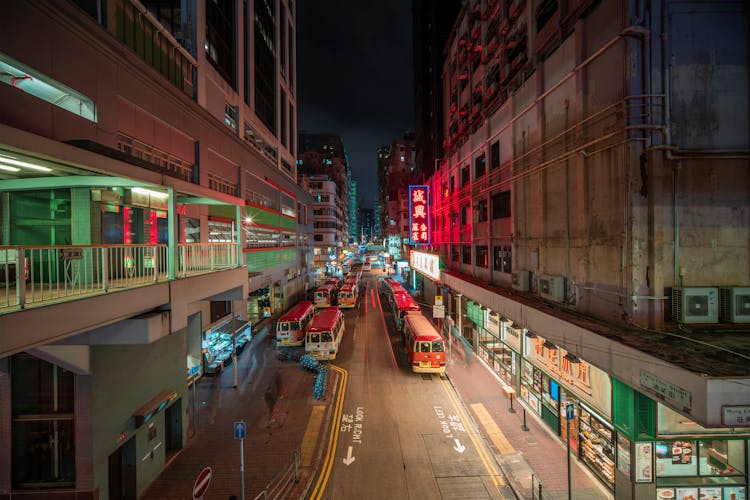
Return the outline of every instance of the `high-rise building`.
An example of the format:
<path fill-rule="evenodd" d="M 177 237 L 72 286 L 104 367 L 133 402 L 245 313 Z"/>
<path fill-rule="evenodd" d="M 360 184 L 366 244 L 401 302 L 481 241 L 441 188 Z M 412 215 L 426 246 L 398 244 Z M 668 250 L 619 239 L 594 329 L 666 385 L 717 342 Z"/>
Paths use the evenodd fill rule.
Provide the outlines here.
<path fill-rule="evenodd" d="M 446 302 L 457 331 L 512 389 L 527 410 L 536 414 L 562 441 L 569 430 L 575 453 L 617 498 L 698 498 L 718 478 L 733 478 L 709 491 L 717 498 L 738 497 L 747 489 L 750 383 L 749 318 L 744 307 L 750 294 L 750 222 L 748 66 L 748 6 L 746 2 L 535 1 L 465 1 L 446 47 L 447 57 L 443 70 L 445 154 L 431 180 L 433 254 L 415 259 L 426 298 L 450 288 Z M 567 406 L 576 412 L 566 418 Z"/>
<path fill-rule="evenodd" d="M 383 239 L 390 241 L 389 249 L 389 253 L 398 255 L 405 254 L 405 243 L 409 238 L 408 189 L 409 185 L 420 181 L 420 177 L 415 171 L 414 161 L 415 151 L 415 138 L 413 133 L 406 133 L 402 138 L 394 140 L 390 147 L 382 147 L 378 149 L 378 175 L 381 228 Z"/>
<path fill-rule="evenodd" d="M 294 2 L 176 2 L 116 0 L 66 1 L 14 1 L 3 4 L 5 24 L 0 32 L 0 333 L 0 496 L 20 498 L 138 498 L 185 442 L 190 417 L 188 387 L 205 373 L 219 372 L 230 364 L 232 346 L 247 342 L 249 318 L 282 309 L 302 296 L 313 281 L 307 212 L 313 198 L 296 184 Z"/>
<path fill-rule="evenodd" d="M 351 226 L 349 204 L 349 183 L 351 176 L 348 158 L 340 135 L 334 134 L 311 133 L 301 132 L 300 134 L 297 164 L 299 172 L 308 176 L 326 176 L 336 183 L 339 202 L 342 206 L 340 222 L 343 226 L 344 233 L 348 234 Z M 343 245 L 344 241 L 339 242 Z"/>
<path fill-rule="evenodd" d="M 358 230 L 359 224 L 358 217 L 357 194 L 357 181 L 350 179 L 349 182 L 349 230 L 350 232 L 349 243 L 353 243 L 359 241 L 360 233 Z"/>
<path fill-rule="evenodd" d="M 342 222 L 343 218 L 342 200 L 338 193 L 338 185 L 326 175 L 315 175 L 308 177 L 303 174 L 308 183 L 314 202 L 312 210 L 314 263 L 317 278 L 321 278 L 329 274 L 333 274 L 340 270 L 343 253 L 344 242 L 348 240 L 349 234 Z"/>
<path fill-rule="evenodd" d="M 358 218 L 359 226 L 358 231 L 360 235 L 358 239 L 361 243 L 372 241 L 373 235 L 374 213 L 373 208 L 368 208 L 360 207 Z"/>
<path fill-rule="evenodd" d="M 461 4 L 460 0 L 412 0 L 414 86 L 415 120 L 416 145 L 415 167 L 425 180 L 433 174 L 436 160 L 443 156 L 443 132 L 441 118 L 443 114 L 443 99 L 442 70 L 445 59 L 444 49 Z"/>

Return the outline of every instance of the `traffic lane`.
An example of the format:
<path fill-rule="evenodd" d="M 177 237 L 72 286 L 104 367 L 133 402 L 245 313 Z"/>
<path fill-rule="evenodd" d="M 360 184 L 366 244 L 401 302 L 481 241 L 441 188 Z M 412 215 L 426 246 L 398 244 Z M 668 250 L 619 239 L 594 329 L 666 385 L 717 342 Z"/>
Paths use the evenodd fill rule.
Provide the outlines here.
<path fill-rule="evenodd" d="M 422 376 L 411 373 L 405 363 L 395 369 L 391 343 L 401 344 L 384 330 L 385 321 L 376 297 L 374 310 L 368 302 L 367 312 L 357 325 L 359 333 L 365 328 L 368 332 L 364 339 L 359 334 L 354 359 L 363 361 L 349 366 L 351 370 L 345 408 L 339 424 L 341 432 L 332 476 L 326 492 L 331 498 L 503 498 L 501 494 L 490 481 L 484 459 L 471 449 L 461 417 L 450 409 L 451 402 L 438 376 Z M 368 292 L 368 301 L 373 298 Z"/>
<path fill-rule="evenodd" d="M 333 468 L 323 498 L 408 498 L 408 490 L 401 460 L 394 460 L 394 449 L 398 457 L 400 448 L 398 433 L 384 430 L 397 428 L 397 417 L 393 412 L 389 394 L 394 380 L 383 369 L 387 360 L 387 335 L 383 332 L 378 309 L 373 307 L 375 297 L 366 279 L 365 286 L 361 295 L 358 319 L 356 326 L 356 340 L 351 336 L 353 350 L 349 359 L 337 364 L 348 371 L 347 391 L 340 421 L 336 423 L 339 436 Z"/>

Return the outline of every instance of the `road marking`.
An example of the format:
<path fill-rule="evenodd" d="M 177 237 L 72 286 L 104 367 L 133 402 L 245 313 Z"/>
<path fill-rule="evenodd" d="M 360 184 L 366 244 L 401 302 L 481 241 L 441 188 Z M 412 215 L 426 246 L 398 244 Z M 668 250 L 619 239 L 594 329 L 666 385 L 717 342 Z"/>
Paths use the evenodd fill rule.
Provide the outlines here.
<path fill-rule="evenodd" d="M 348 446 L 348 450 L 347 455 L 343 460 L 343 463 L 347 466 L 351 465 L 356 459 L 356 457 L 352 456 L 353 448 L 352 446 Z"/>
<path fill-rule="evenodd" d="M 501 498 L 505 498 L 500 487 L 505 486 L 505 482 L 503 478 L 498 472 L 494 460 L 489 453 L 481 440 L 481 436 L 472 431 L 468 425 L 464 425 L 465 429 L 477 452 L 497 491 Z M 457 400 L 452 391 L 452 387 L 445 380 L 441 379 L 442 385 L 455 410 L 465 422 L 469 422 L 468 416 L 461 405 Z"/>
<path fill-rule="evenodd" d="M 487 410 L 481 402 L 469 405 L 476 415 L 478 420 L 487 432 L 489 438 L 498 450 L 500 454 L 511 454 L 515 452 L 515 450 L 509 442 Z"/>
<path fill-rule="evenodd" d="M 333 458 L 335 454 L 338 441 L 341 417 L 348 378 L 348 372 L 344 369 L 334 365 L 330 364 L 329 368 L 334 371 L 338 372 L 341 376 L 337 393 L 337 397 L 332 420 L 332 428 L 329 437 L 326 455 L 320 474 L 312 492 L 310 498 L 318 500 L 320 499 L 327 485 L 333 463 Z"/>
<path fill-rule="evenodd" d="M 302 466 L 308 467 L 312 465 L 312 460 L 325 408 L 325 405 L 314 405 L 312 411 L 301 445 L 301 460 Z"/>
<path fill-rule="evenodd" d="M 465 446 L 461 444 L 460 440 L 456 438 L 454 441 L 455 445 L 453 449 L 460 453 L 462 453 L 464 452 L 466 448 Z"/>

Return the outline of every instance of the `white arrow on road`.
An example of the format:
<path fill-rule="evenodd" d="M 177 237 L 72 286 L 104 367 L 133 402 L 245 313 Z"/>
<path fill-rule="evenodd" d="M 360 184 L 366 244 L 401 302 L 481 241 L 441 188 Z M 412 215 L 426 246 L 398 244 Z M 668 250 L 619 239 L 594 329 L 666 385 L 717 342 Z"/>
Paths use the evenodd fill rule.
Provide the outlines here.
<path fill-rule="evenodd" d="M 466 450 L 465 446 L 460 443 L 459 439 L 454 439 L 456 446 L 453 447 L 453 449 L 460 453 L 462 453 Z"/>
<path fill-rule="evenodd" d="M 343 459 L 343 463 L 348 466 L 356 460 L 356 458 L 352 455 L 353 447 L 349 445 L 348 450 L 347 457 Z"/>

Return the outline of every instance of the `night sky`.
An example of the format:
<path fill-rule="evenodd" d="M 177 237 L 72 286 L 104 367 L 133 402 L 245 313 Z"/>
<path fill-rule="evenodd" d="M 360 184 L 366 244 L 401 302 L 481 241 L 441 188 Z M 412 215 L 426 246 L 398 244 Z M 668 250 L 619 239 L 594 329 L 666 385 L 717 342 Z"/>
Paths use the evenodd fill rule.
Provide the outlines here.
<path fill-rule="evenodd" d="M 297 51 L 299 130 L 309 132 L 338 133 L 342 136 L 349 158 L 353 179 L 357 181 L 361 206 L 372 207 L 377 196 L 377 169 L 376 150 L 414 127 L 411 28 L 411 2 L 407 0 L 364 1 L 360 0 L 298 0 L 297 5 Z"/>

